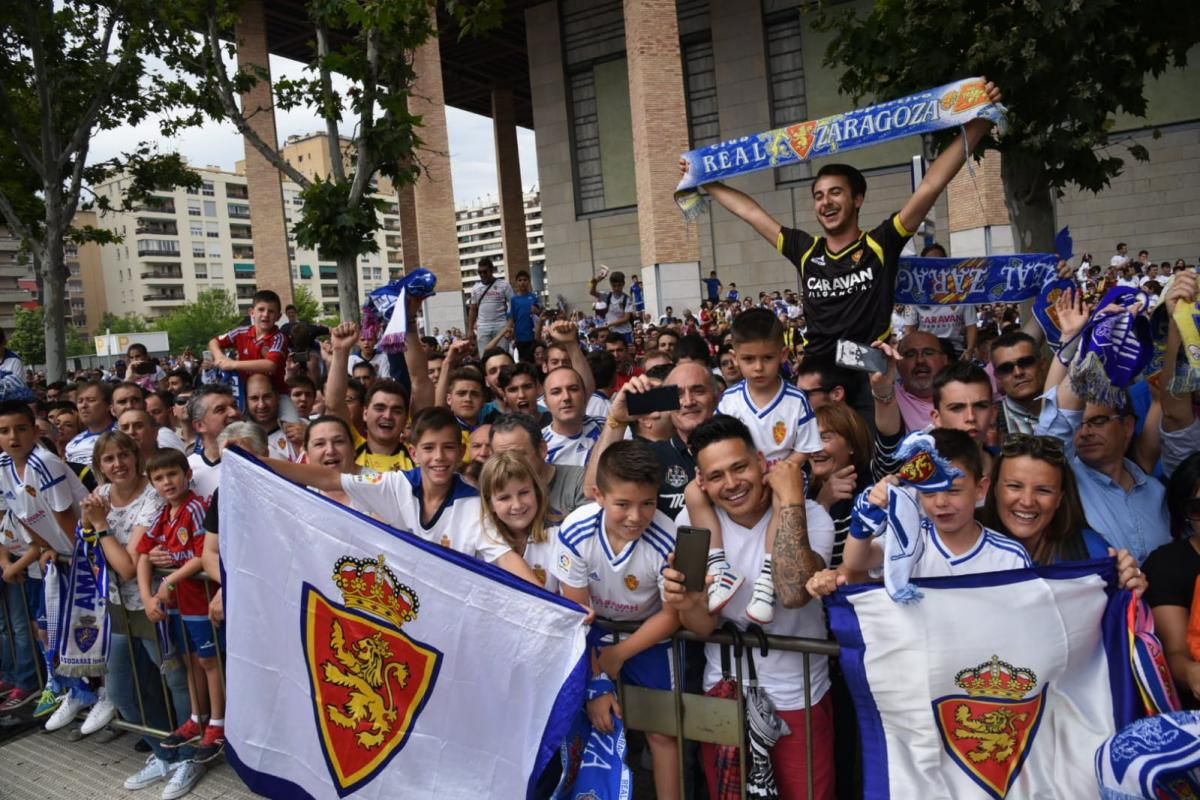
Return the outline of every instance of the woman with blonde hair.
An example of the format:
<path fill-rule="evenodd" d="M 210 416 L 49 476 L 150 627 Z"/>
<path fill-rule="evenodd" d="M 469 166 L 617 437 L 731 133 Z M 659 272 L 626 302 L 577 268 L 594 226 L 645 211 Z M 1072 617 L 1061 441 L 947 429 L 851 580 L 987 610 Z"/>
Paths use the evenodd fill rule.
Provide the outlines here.
<path fill-rule="evenodd" d="M 509 451 L 495 454 L 485 462 L 479 477 L 479 490 L 481 498 L 481 519 L 485 536 L 504 543 L 524 559 L 542 586 L 553 592 L 558 592 L 558 585 L 550 570 L 557 536 L 557 526 L 548 526 L 546 520 L 550 507 L 547 491 L 538 478 L 536 471 L 523 455 Z"/>

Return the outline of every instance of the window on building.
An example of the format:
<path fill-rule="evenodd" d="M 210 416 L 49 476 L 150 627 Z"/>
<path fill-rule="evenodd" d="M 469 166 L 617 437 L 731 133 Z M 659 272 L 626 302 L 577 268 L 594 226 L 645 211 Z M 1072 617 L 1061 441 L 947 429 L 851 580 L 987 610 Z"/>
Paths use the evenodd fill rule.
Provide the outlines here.
<path fill-rule="evenodd" d="M 218 259 L 222 257 L 222 248 L 218 245 L 214 245 L 210 244 L 208 248 L 208 259 Z"/>
<path fill-rule="evenodd" d="M 205 217 L 216 217 L 216 202 L 214 201 L 205 200 L 203 203 Z"/>
<path fill-rule="evenodd" d="M 208 268 L 206 263 L 195 263 L 194 266 L 195 279 L 207 279 L 208 275 Z"/>
<path fill-rule="evenodd" d="M 202 205 L 199 199 L 194 200 L 190 199 L 188 201 L 188 212 L 189 216 L 202 216 Z M 194 193 L 194 190 L 189 190 L 189 193 Z"/>
<path fill-rule="evenodd" d="M 808 116 L 802 46 L 802 24 L 800 16 L 792 10 L 766 19 L 765 27 L 768 79 L 770 92 L 772 128 L 807 120 Z M 808 162 L 783 167 L 776 170 L 777 182 L 787 182 L 809 179 L 813 173 Z"/>
<path fill-rule="evenodd" d="M 208 274 L 211 279 L 218 279 L 223 278 L 223 265 L 216 263 L 211 263 L 208 268 Z"/>
<path fill-rule="evenodd" d="M 206 225 L 206 234 L 207 238 L 220 238 L 220 231 L 217 222 L 208 222 Z"/>
<path fill-rule="evenodd" d="M 215 196 L 215 189 L 214 182 L 210 180 L 204 180 L 202 183 L 201 193 L 206 196 Z"/>
<path fill-rule="evenodd" d="M 197 222 L 193 222 L 189 224 L 190 231 L 190 235 L 195 238 L 204 238 L 204 227 L 203 223 Z"/>
<path fill-rule="evenodd" d="M 720 136 L 715 67 L 712 42 L 706 39 L 682 43 L 683 64 L 690 144 L 693 149 L 720 141 Z"/>
<path fill-rule="evenodd" d="M 192 244 L 192 254 L 193 258 L 204 258 L 206 254 L 204 242 Z"/>

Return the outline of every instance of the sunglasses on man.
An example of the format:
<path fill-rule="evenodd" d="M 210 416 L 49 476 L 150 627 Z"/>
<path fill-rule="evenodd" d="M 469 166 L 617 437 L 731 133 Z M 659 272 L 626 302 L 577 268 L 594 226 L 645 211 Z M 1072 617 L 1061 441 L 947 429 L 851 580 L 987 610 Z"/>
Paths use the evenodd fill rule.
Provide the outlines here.
<path fill-rule="evenodd" d="M 1002 362 L 996 365 L 994 369 L 997 377 L 1011 375 L 1018 368 L 1025 370 L 1033 368 L 1038 362 L 1038 357 L 1034 355 L 1023 356 L 1011 361 Z"/>

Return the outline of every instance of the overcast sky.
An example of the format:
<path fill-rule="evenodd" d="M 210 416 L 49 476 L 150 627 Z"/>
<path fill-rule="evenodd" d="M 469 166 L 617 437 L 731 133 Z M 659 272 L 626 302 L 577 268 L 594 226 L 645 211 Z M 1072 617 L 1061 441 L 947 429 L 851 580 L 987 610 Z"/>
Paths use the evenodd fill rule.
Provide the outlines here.
<path fill-rule="evenodd" d="M 127 150 L 140 141 L 155 143 L 162 152 L 179 151 L 194 166 L 213 166 L 232 171 L 236 162 L 244 157 L 244 144 L 232 125 L 207 124 L 170 138 L 160 135 L 157 120 L 149 120 L 140 125 L 102 132 L 92 140 L 91 161 L 100 161 Z M 447 107 L 447 117 L 455 202 L 459 206 L 473 203 L 497 192 L 494 136 L 490 118 Z M 281 141 L 291 134 L 305 134 L 323 130 L 323 122 L 306 110 L 275 113 L 277 129 Z M 533 131 L 518 127 L 518 139 L 523 187 L 528 190 L 538 182 Z M 272 75 L 300 76 L 301 72 L 299 63 L 271 56 Z"/>

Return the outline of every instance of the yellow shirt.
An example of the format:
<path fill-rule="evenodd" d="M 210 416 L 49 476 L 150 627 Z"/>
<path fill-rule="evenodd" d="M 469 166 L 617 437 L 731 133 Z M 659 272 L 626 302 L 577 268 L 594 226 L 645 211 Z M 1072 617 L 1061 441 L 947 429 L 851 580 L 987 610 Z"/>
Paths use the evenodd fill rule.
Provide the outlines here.
<path fill-rule="evenodd" d="M 414 469 L 415 465 L 403 442 L 393 454 L 379 454 L 369 452 L 366 440 L 356 429 L 352 427 L 356 456 L 356 463 L 380 472 L 397 471 L 404 471 Z"/>

